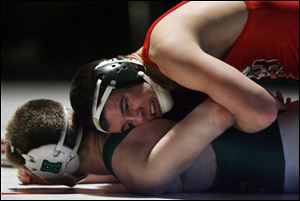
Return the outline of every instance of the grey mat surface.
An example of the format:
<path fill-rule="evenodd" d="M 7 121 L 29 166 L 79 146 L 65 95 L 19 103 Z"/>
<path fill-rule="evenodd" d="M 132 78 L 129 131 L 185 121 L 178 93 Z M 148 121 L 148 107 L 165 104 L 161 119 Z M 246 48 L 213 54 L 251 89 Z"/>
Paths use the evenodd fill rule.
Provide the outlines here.
<path fill-rule="evenodd" d="M 58 186 L 20 185 L 17 179 L 17 169 L 11 168 L 1 167 L 1 200 L 84 200 L 106 200 L 110 199 L 117 200 L 137 200 L 141 199 L 145 200 L 164 199 L 181 199 L 204 200 L 299 200 L 299 194 L 218 194 L 200 193 L 178 194 L 166 195 L 155 197 L 139 196 L 131 194 L 127 194 L 118 193 L 118 186 L 113 186 L 109 184 L 84 184 L 78 185 L 74 188 L 70 188 L 63 186 Z M 10 117 L 17 107 L 32 99 L 41 98 L 47 98 L 56 100 L 62 102 L 65 106 L 70 107 L 68 97 L 69 83 L 37 83 L 33 82 L 29 83 L 16 83 L 18 82 L 11 83 L 1 82 L 1 137 L 3 137 L 5 132 L 5 128 Z M 299 92 L 298 88 L 285 86 L 275 87 L 268 87 L 272 91 L 279 89 L 283 91 L 284 96 L 290 96 L 294 100 L 299 99 Z"/>

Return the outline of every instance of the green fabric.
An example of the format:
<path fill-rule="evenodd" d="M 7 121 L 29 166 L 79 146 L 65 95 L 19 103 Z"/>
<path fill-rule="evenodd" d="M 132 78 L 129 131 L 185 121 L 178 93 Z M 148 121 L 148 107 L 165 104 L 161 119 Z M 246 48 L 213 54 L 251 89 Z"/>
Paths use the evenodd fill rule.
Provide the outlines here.
<path fill-rule="evenodd" d="M 128 134 L 130 131 L 122 133 L 120 133 L 108 134 L 108 136 L 103 146 L 102 153 L 103 160 L 106 167 L 112 174 L 116 176 L 112 168 L 112 157 L 113 153 L 116 148 Z"/>
<path fill-rule="evenodd" d="M 284 178 L 284 169 L 285 163 L 283 149 L 277 121 L 268 128 L 258 133 L 252 134 L 244 133 L 236 129 L 232 128 L 229 129 L 214 141 L 211 143 L 216 154 L 217 168 L 217 173 L 213 186 L 207 191 L 235 192 L 248 191 L 283 192 Z M 116 176 L 112 168 L 112 157 L 113 153 L 116 148 L 128 134 L 130 131 L 125 133 L 109 134 L 102 151 L 104 163 L 109 171 Z"/>
<path fill-rule="evenodd" d="M 209 190 L 216 191 L 226 191 L 237 192 L 241 191 L 260 192 L 283 192 L 284 180 L 284 171 L 285 163 L 282 143 L 277 122 L 274 122 L 270 127 L 256 134 L 247 134 L 233 128 L 228 129 L 227 131 L 218 138 L 212 142 L 212 145 L 216 154 L 217 166 L 217 174 L 213 185 Z"/>

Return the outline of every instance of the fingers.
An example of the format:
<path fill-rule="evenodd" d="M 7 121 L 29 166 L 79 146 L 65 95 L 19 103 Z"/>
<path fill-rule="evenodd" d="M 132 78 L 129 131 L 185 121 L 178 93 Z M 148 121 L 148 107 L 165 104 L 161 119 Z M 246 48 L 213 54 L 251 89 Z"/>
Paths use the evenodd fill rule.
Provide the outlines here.
<path fill-rule="evenodd" d="M 284 98 L 281 92 L 280 91 L 276 91 L 276 96 L 277 100 L 284 104 L 288 104 L 291 103 L 291 98 L 290 97 L 286 98 L 286 101 L 284 101 Z"/>
<path fill-rule="evenodd" d="M 5 139 L 1 139 L 1 154 L 5 154 L 7 145 L 7 141 Z"/>
<path fill-rule="evenodd" d="M 27 185 L 25 184 L 30 184 L 31 182 L 31 174 L 24 168 L 19 168 L 18 171 L 18 178 L 21 183 Z"/>
<path fill-rule="evenodd" d="M 278 100 L 279 101 L 284 104 L 284 99 L 282 93 L 280 91 L 276 91 L 276 97 Z"/>
<path fill-rule="evenodd" d="M 7 142 L 7 140 L 2 138 L 1 139 L 1 144 L 6 144 Z"/>

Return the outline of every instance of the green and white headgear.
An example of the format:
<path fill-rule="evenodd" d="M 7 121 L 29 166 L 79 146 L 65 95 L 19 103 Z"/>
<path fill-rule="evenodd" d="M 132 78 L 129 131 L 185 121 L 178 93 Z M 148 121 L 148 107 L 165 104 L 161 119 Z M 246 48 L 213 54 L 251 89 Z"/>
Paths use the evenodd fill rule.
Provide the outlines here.
<path fill-rule="evenodd" d="M 75 144 L 73 149 L 63 145 L 64 143 L 68 128 L 69 121 L 67 112 L 64 107 L 64 126 L 61 132 L 60 139 L 57 144 L 50 144 L 41 146 L 37 148 L 32 149 L 26 154 L 22 153 L 18 148 L 16 148 L 12 145 L 10 145 L 12 152 L 16 151 L 17 153 L 21 154 L 25 161 L 25 167 L 34 174 L 45 179 L 49 181 L 58 181 L 66 178 L 70 181 L 71 180 L 72 185 L 74 185 L 83 178 L 78 178 L 72 175 L 79 167 L 80 163 L 80 159 L 77 152 L 79 148 L 81 142 L 82 136 L 82 128 L 80 127 Z"/>

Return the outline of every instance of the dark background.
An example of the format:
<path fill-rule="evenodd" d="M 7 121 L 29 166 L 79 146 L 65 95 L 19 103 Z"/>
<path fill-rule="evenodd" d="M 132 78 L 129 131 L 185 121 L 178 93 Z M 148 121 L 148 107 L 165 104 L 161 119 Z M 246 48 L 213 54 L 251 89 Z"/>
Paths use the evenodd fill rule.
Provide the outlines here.
<path fill-rule="evenodd" d="M 6 80 L 12 81 L 33 80 L 51 81 L 70 80 L 80 66 L 91 61 L 102 58 L 109 58 L 121 54 L 127 54 L 136 50 L 142 46 L 145 34 L 148 28 L 153 21 L 168 9 L 179 1 L 157 1 L 153 2 L 147 1 L 1 1 L 1 81 Z"/>
<path fill-rule="evenodd" d="M 1 81 L 58 81 L 71 80 L 73 75 L 82 65 L 91 61 L 103 58 L 110 58 L 120 54 L 127 54 L 137 50 L 142 46 L 146 31 L 153 21 L 179 1 L 1 1 Z M 289 79 L 279 79 L 274 83 L 284 85 L 297 85 L 299 82 Z M 267 84 L 275 82 L 269 79 L 256 81 L 262 84 L 267 83 Z"/>

